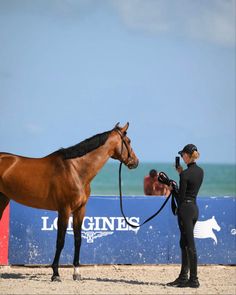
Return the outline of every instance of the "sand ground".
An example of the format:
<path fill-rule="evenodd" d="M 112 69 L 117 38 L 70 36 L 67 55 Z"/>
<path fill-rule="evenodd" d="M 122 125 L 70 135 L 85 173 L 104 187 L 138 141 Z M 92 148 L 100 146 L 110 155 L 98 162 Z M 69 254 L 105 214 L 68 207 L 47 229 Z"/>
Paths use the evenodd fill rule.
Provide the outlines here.
<path fill-rule="evenodd" d="M 69 267 L 61 267 L 60 272 L 62 282 L 50 282 L 52 272 L 50 267 L 5 266 L 0 266 L 0 294 L 236 294 L 236 266 L 209 265 L 205 266 L 199 266 L 199 278 L 201 286 L 198 289 L 186 288 L 166 287 L 166 283 L 175 279 L 178 274 L 180 267 L 179 265 L 92 265 L 88 266 L 81 266 L 80 271 L 82 277 L 80 281 L 73 281 L 72 277 L 73 273 L 73 268 Z"/>

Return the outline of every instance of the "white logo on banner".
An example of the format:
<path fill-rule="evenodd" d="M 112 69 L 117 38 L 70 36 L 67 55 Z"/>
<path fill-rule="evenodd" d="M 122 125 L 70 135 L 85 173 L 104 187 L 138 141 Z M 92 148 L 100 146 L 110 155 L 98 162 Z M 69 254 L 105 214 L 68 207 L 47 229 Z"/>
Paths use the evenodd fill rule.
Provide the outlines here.
<path fill-rule="evenodd" d="M 85 240 L 86 238 L 87 243 L 93 243 L 94 241 L 94 239 L 99 238 L 106 236 L 111 235 L 115 232 L 111 231 L 105 232 L 99 231 L 101 232 L 87 231 L 89 232 L 82 231 L 82 236 Z"/>
<path fill-rule="evenodd" d="M 236 229 L 232 229 L 231 231 L 231 235 L 236 235 Z"/>
<path fill-rule="evenodd" d="M 136 233 L 140 228 L 135 229 L 127 225 L 123 217 L 92 217 L 86 216 L 83 221 L 82 228 L 82 238 L 86 239 L 87 243 L 93 243 L 95 239 L 111 235 L 116 231 L 132 231 Z M 41 217 L 43 224 L 41 230 L 44 231 L 50 231 L 57 230 L 57 222 L 58 218 L 56 218 L 51 222 L 48 216 L 43 216 Z M 67 232 L 69 234 L 73 234 L 73 219 L 71 216 L 68 223 Z M 129 222 L 135 225 L 139 225 L 139 217 L 130 217 L 127 218 Z"/>
<path fill-rule="evenodd" d="M 200 239 L 211 238 L 213 239 L 215 244 L 217 244 L 217 239 L 215 234 L 213 231 L 213 230 L 220 231 L 221 229 L 221 228 L 218 224 L 214 216 L 212 218 L 204 221 L 198 221 L 195 226 L 194 231 L 194 237 Z"/>

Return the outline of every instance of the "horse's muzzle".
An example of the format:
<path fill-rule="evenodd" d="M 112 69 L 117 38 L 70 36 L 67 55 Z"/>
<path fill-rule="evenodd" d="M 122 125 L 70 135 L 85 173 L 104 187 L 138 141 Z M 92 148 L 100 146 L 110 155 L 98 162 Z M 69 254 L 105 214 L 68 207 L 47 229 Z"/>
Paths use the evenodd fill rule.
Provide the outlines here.
<path fill-rule="evenodd" d="M 130 169 L 134 169 L 138 167 L 139 161 L 138 159 L 129 158 L 127 165 L 128 168 Z"/>

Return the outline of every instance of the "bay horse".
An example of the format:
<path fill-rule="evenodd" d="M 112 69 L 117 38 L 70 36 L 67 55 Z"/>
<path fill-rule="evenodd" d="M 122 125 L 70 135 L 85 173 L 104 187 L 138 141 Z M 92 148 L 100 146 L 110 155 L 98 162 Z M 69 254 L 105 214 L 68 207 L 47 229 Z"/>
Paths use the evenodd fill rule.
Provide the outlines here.
<path fill-rule="evenodd" d="M 85 212 L 85 207 L 91 192 L 90 183 L 96 175 L 110 158 L 117 159 L 126 165 L 130 169 L 138 167 L 138 159 L 131 147 L 131 141 L 127 136 L 128 122 L 124 127 L 120 127 L 118 122 L 113 129 L 93 136 L 76 145 L 66 148 L 60 149 L 42 158 L 30 158 L 7 153 L 0 153 L 0 220 L 3 212 L 11 199 L 23 205 L 35 208 L 49 210 L 58 211 L 58 225 L 56 247 L 56 251 L 52 266 L 53 274 L 51 278 L 52 281 L 61 281 L 58 269 L 60 256 L 62 250 L 64 246 L 66 230 L 71 213 L 73 217 L 74 247 L 74 258 L 73 263 L 74 269 L 73 280 L 80 280 L 79 267 L 79 261 L 81 242 L 81 228 Z"/>

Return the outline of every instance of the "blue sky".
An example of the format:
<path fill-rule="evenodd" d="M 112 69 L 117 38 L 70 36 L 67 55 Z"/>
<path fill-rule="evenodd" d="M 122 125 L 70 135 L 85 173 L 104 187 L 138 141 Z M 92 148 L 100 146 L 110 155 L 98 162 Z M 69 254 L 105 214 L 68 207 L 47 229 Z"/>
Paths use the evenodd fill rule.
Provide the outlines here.
<path fill-rule="evenodd" d="M 141 161 L 172 162 L 178 150 L 188 143 L 196 143 L 201 153 L 201 162 L 212 163 L 236 163 L 235 83 L 236 79 L 235 40 L 235 0 L 208 0 L 204 1 L 178 0 L 43 0 L 25 1 L 0 0 L 0 150 L 33 157 L 42 157 L 61 147 L 67 147 L 93 135 L 111 129 L 119 121 L 122 125 L 130 121 L 129 135 L 134 149 Z"/>

